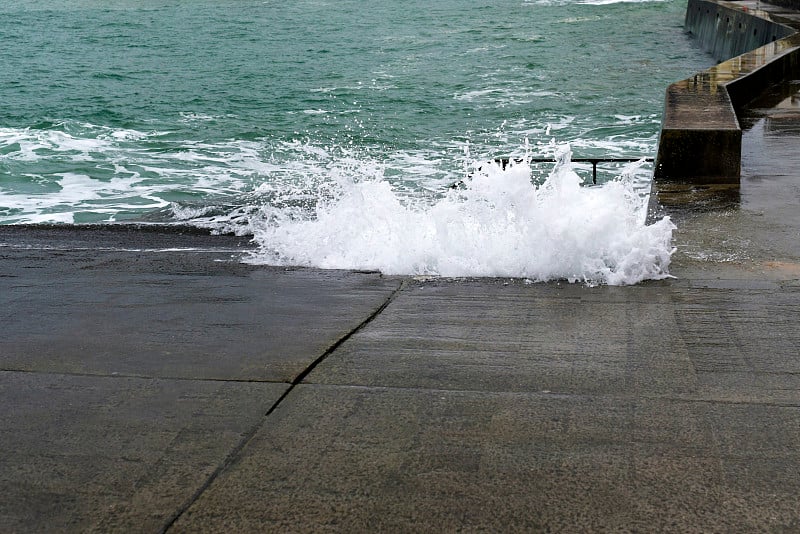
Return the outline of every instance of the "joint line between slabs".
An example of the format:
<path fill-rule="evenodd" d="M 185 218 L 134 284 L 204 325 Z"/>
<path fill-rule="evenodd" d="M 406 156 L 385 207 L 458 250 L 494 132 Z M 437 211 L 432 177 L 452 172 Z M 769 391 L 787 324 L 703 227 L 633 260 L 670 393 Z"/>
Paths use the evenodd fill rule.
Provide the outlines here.
<path fill-rule="evenodd" d="M 323 361 L 349 339 L 368 325 L 376 318 L 394 301 L 396 297 L 407 285 L 404 279 L 399 285 L 376 310 L 364 320 L 334 343 L 297 376 L 289 385 L 286 390 L 264 415 L 243 437 L 223 461 L 192 496 L 167 522 L 160 532 L 163 534 L 167 532 L 199 498 L 221 474 L 234 465 L 240 458 L 240 453 L 262 427 L 268 418 L 278 407 L 294 388 L 298 385 Z"/>

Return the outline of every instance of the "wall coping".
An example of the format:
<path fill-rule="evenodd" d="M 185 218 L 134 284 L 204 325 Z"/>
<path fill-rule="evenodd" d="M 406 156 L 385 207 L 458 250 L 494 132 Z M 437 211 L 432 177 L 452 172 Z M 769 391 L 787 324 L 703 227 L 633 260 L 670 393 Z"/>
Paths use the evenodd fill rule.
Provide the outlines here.
<path fill-rule="evenodd" d="M 745 31 L 754 31 L 750 27 L 758 21 L 761 28 L 766 22 L 776 35 L 782 33 L 786 36 L 742 54 L 669 86 L 666 91 L 665 106 L 654 174 L 654 179 L 696 183 L 739 183 L 741 167 L 741 129 L 738 118 L 743 106 L 761 93 L 769 86 L 800 75 L 800 12 L 751 0 L 738 2 L 719 0 L 689 0 L 687 11 L 687 28 L 691 17 L 697 15 L 707 24 L 713 20 L 713 41 L 728 43 Z M 728 19 L 723 23 L 720 12 Z"/>

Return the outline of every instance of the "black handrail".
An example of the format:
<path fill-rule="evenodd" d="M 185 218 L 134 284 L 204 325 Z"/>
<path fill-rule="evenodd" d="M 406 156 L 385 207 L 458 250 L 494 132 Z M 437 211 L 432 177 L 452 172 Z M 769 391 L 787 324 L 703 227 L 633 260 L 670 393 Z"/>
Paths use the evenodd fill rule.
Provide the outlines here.
<path fill-rule="evenodd" d="M 597 183 L 597 167 L 598 163 L 627 163 L 636 162 L 642 160 L 646 162 L 653 162 L 654 158 L 573 158 L 569 161 L 577 163 L 591 163 L 593 168 L 592 181 L 593 185 Z M 556 163 L 556 158 L 515 158 L 512 160 L 516 163 L 530 162 L 528 163 Z M 495 162 L 501 165 L 501 169 L 505 169 L 511 162 L 512 158 L 495 158 Z"/>

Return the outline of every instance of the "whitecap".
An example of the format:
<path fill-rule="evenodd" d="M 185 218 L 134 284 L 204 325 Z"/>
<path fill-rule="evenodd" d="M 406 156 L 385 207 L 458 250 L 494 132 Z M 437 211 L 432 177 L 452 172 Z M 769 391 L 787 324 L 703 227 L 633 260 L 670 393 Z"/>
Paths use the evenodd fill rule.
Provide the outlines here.
<path fill-rule="evenodd" d="M 666 0 L 582 0 L 576 3 L 582 5 L 586 5 L 601 6 L 614 4 L 621 3 L 658 3 L 668 1 Z"/>

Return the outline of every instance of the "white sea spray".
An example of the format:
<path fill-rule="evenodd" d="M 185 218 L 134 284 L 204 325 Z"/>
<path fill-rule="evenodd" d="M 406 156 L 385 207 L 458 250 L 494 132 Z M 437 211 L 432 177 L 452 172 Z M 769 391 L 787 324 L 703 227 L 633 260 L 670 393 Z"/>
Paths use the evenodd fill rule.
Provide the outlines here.
<path fill-rule="evenodd" d="M 260 250 L 247 261 L 254 263 L 271 263 L 341 269 L 375 269 L 388 274 L 433 275 L 452 277 L 485 276 L 519 277 L 539 281 L 563 279 L 579 283 L 620 285 L 667 277 L 672 249 L 671 239 L 674 226 L 668 218 L 646 225 L 647 196 L 635 178 L 637 165 L 630 166 L 616 179 L 597 187 L 585 187 L 571 165 L 568 146 L 557 152 L 559 161 L 548 178 L 538 187 L 531 180 L 531 169 L 525 162 L 503 169 L 492 163 L 483 165 L 464 180 L 463 188 L 454 188 L 433 202 L 411 202 L 399 195 L 386 180 L 372 172 L 366 180 L 341 175 L 325 198 L 319 198 L 307 215 L 301 210 L 265 206 L 251 225 Z"/>

